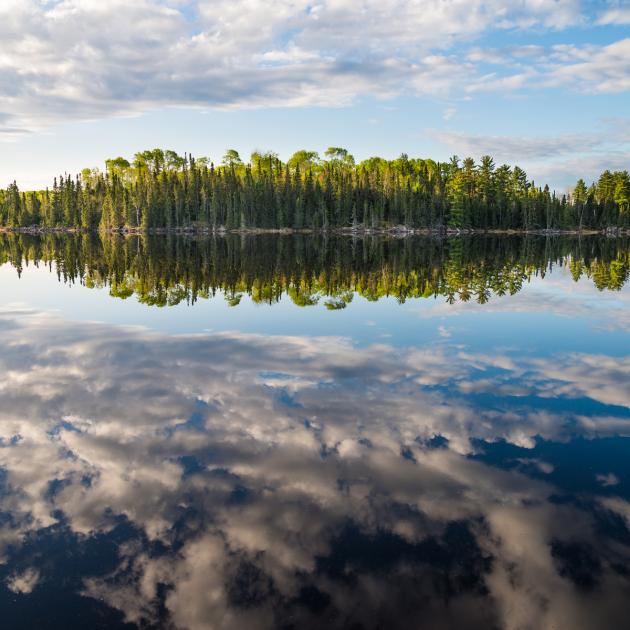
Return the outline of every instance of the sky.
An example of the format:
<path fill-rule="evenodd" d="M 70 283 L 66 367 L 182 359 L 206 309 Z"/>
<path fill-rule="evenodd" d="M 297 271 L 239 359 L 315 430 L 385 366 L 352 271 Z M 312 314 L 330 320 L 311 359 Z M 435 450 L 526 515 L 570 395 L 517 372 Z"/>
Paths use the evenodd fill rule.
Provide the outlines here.
<path fill-rule="evenodd" d="M 300 147 L 322 152 L 329 146 L 344 146 L 359 160 L 375 155 L 393 159 L 402 153 L 437 159 L 492 154 L 498 163 L 520 164 L 535 181 L 564 191 L 580 177 L 592 182 L 603 169 L 630 169 L 630 0 L 250 0 L 0 0 L 0 187 L 15 179 L 22 189 L 46 187 L 58 173 L 75 173 L 86 167 L 103 167 L 105 159 L 159 146 L 219 161 L 227 148 L 236 148 L 245 158 L 254 150 L 275 150 L 284 160 Z"/>

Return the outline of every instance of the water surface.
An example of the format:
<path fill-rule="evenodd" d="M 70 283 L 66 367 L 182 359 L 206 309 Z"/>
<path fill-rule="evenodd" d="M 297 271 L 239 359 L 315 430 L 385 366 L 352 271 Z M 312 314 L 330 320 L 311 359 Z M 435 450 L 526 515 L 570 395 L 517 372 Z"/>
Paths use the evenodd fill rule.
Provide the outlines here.
<path fill-rule="evenodd" d="M 141 238 L 0 236 L 0 369 L 0 599 L 5 627 L 344 628 L 588 628 L 617 626 L 630 612 L 630 289 L 630 246 L 623 240 L 597 238 L 331 239 L 309 237 Z"/>

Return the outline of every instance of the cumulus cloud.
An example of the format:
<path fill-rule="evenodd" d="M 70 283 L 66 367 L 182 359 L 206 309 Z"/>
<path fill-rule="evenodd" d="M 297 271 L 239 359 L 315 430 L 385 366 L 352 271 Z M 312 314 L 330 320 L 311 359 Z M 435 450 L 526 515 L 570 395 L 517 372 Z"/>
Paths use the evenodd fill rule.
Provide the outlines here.
<path fill-rule="evenodd" d="M 626 25 L 630 24 L 630 6 L 619 6 L 617 7 L 612 7 L 601 13 L 597 20 L 597 24 L 602 25 Z"/>
<path fill-rule="evenodd" d="M 546 88 L 563 89 L 590 94 L 605 94 L 626 92 L 630 87 L 630 39 L 625 38 L 608 44 L 556 44 L 547 48 L 537 45 L 513 46 L 500 49 L 492 48 L 474 48 L 467 54 L 467 60 L 476 67 L 476 71 L 463 86 L 465 92 L 471 93 L 527 89 L 538 90 Z"/>
<path fill-rule="evenodd" d="M 114 530 L 121 517 L 142 534 L 118 547 L 113 572 L 84 579 L 82 592 L 123 611 L 128 622 L 157 622 L 160 585 L 169 585 L 163 606 L 176 626 L 232 628 L 277 625 L 276 610 L 298 600 L 303 587 L 317 588 L 338 611 L 353 609 L 365 624 L 377 609 L 392 619 L 410 601 L 435 602 L 421 614 L 440 621 L 449 613 L 477 628 L 482 620 L 536 619 L 537 625 L 553 625 L 568 617 L 575 628 L 597 625 L 626 587 L 622 580 L 585 598 L 558 571 L 548 548 L 551 539 L 588 540 L 603 558 L 619 557 L 619 546 L 610 551 L 606 537 L 595 536 L 591 515 L 570 504 L 552 503 L 554 462 L 519 457 L 517 461 L 541 471 L 542 479 L 527 478 L 519 469 L 503 470 L 472 457 L 478 450 L 473 438 L 533 448 L 535 434 L 556 441 L 618 434 L 630 420 L 616 405 L 630 406 L 617 384 L 628 380 L 627 357 L 558 356 L 546 358 L 481 355 L 454 347 L 397 349 L 384 344 L 358 348 L 344 338 L 270 337 L 237 333 L 170 336 L 145 330 L 92 323 L 71 323 L 47 314 L 7 308 L 0 312 L 0 328 L 8 334 L 0 352 L 0 465 L 4 471 L 0 510 L 12 516 L 0 526 L 0 544 L 9 567 L 13 550 L 62 518 L 77 544 Z M 351 559 L 344 572 L 360 576 L 351 587 L 324 564 L 337 562 L 348 522 L 370 545 L 386 532 L 409 552 L 386 568 L 387 580 Z M 445 566 L 434 567 L 422 554 L 423 544 L 435 545 L 447 558 L 453 544 L 442 540 L 456 523 L 465 523 L 473 540 L 447 571 L 455 587 L 445 611 L 435 585 Z M 6 583 L 17 593 L 46 587 L 47 575 L 30 569 L 13 570 Z M 576 424 L 571 400 L 587 397 L 601 404 L 601 414 Z M 487 586 L 493 598 L 485 599 L 465 586 L 467 578 Z M 309 611 L 295 605 L 290 614 L 304 615 L 304 626 L 314 625 Z M 537 402 L 553 394 L 558 404 L 546 411 Z M 478 404 L 480 393 L 493 394 L 496 405 Z M 436 434 L 448 440 L 448 448 L 430 447 Z"/>
<path fill-rule="evenodd" d="M 576 354 L 565 357 L 563 361 L 555 364 L 543 359 L 532 360 L 541 381 L 554 383 L 553 391 L 559 394 L 574 397 L 584 397 L 599 401 L 607 405 L 617 405 L 630 408 L 630 394 L 619 388 L 617 384 L 630 376 L 630 362 L 621 362 L 603 355 L 594 355 Z"/>
<path fill-rule="evenodd" d="M 585 46 L 561 45 L 554 46 L 553 51 L 550 57 L 551 62 L 547 76 L 543 78 L 543 83 L 554 87 L 563 86 L 590 93 L 615 93 L 624 92 L 630 89 L 630 37 L 607 45 L 599 46 L 589 45 Z"/>
<path fill-rule="evenodd" d="M 14 574 L 7 580 L 7 588 L 14 593 L 19 594 L 27 594 L 31 593 L 38 583 L 40 575 L 38 570 L 34 568 L 29 568 L 20 573 Z"/>
<path fill-rule="evenodd" d="M 468 1 L 462 0 L 367 0 L 360 5 L 344 0 L 323 0 L 314 4 L 305 0 L 275 2 L 273 12 L 260 0 L 206 2 L 202 0 L 124 2 L 120 0 L 104 3 L 99 0 L 62 0 L 44 3 L 33 0 L 0 2 L 0 34 L 4 46 L 0 58 L 0 136 L 11 138 L 17 134 L 58 122 L 132 113 L 165 106 L 237 107 L 327 105 L 346 105 L 365 93 L 384 99 L 401 93 L 444 96 L 455 87 L 476 81 L 487 89 L 518 88 L 530 77 L 519 74 L 490 80 L 475 70 L 480 55 L 467 57 L 456 50 L 493 29 L 564 28 L 581 20 L 579 0 Z M 615 70 L 611 56 L 618 61 L 623 57 L 625 44 L 621 42 L 590 62 L 614 77 L 597 77 L 597 89 L 623 89 L 622 69 Z M 572 71 L 593 84 L 594 70 L 575 66 Z M 558 80 L 569 80 L 558 70 Z M 525 54 L 515 48 L 514 56 Z"/>

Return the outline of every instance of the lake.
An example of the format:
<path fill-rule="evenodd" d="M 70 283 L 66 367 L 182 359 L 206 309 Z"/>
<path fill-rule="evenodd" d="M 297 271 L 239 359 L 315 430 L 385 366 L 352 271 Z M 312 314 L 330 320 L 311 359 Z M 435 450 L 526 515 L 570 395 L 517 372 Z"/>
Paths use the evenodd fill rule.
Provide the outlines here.
<path fill-rule="evenodd" d="M 618 627 L 630 609 L 630 239 L 601 237 L 481 236 L 443 239 L 282 235 L 194 237 L 0 234 L 0 602 L 4 624 L 13 628 L 558 628 L 583 629 Z"/>

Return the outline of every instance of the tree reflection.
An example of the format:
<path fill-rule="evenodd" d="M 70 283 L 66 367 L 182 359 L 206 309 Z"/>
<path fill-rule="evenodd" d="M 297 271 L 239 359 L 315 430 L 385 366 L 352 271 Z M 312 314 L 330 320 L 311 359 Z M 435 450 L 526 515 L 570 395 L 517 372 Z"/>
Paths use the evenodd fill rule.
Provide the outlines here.
<path fill-rule="evenodd" d="M 208 298 L 221 291 L 231 306 L 237 306 L 245 293 L 256 303 L 274 304 L 286 294 L 297 306 L 314 306 L 323 298 L 325 307 L 332 311 L 344 308 L 356 293 L 373 302 L 389 295 L 402 303 L 409 299 L 444 296 L 449 303 L 474 301 L 483 305 L 495 296 L 514 295 L 535 276 L 542 277 L 555 266 L 565 266 L 576 281 L 585 275 L 601 290 L 620 290 L 630 275 L 630 245 L 627 239 L 561 237 L 470 237 L 443 239 L 420 237 L 399 239 L 378 237 L 353 238 L 294 235 L 220 236 L 201 238 L 166 236 L 72 235 L 48 234 L 40 236 L 21 234 L 0 234 L 0 263 L 9 262 L 20 271 L 26 264 L 45 264 L 56 271 L 61 282 L 79 282 L 88 287 L 108 287 L 113 297 L 124 299 L 134 296 L 142 303 L 151 306 L 169 306 Z"/>

